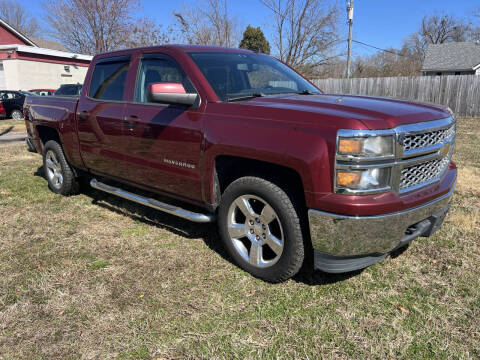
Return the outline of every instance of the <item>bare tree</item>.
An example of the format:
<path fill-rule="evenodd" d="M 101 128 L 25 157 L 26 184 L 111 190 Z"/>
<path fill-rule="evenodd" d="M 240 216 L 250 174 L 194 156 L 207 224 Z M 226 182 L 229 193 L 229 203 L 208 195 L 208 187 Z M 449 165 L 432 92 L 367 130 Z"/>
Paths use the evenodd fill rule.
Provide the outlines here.
<path fill-rule="evenodd" d="M 387 49 L 384 51 L 379 51 L 375 54 L 368 56 L 360 56 L 355 59 L 353 65 L 353 72 L 352 77 L 387 77 L 410 76 L 419 76 L 423 60 L 415 56 L 405 45 L 401 50 L 393 49 Z"/>
<path fill-rule="evenodd" d="M 308 75 L 318 66 L 326 63 L 333 57 L 339 42 L 338 32 L 339 16 L 339 10 L 336 5 L 329 5 L 323 0 L 261 0 L 263 4 L 273 12 L 275 37 L 274 42 L 279 58 L 286 63 Z"/>
<path fill-rule="evenodd" d="M 466 41 L 468 38 L 469 29 L 467 25 L 461 21 L 447 14 L 426 16 L 422 20 L 419 30 L 411 35 L 406 39 L 405 44 L 422 58 L 424 57 L 427 48 L 429 44 L 440 44 L 450 42 L 455 42 Z"/>
<path fill-rule="evenodd" d="M 346 63 L 345 59 L 338 58 L 333 61 L 320 65 L 312 76 L 312 78 L 318 79 L 331 78 L 343 78 L 345 75 Z"/>
<path fill-rule="evenodd" d="M 146 18 L 142 18 L 133 23 L 129 35 L 125 41 L 122 45 L 122 47 L 129 48 L 144 46 L 159 45 L 166 44 L 172 42 L 175 38 L 172 29 L 167 29 L 167 32 L 163 31 L 161 27 L 156 24 L 152 19 Z"/>
<path fill-rule="evenodd" d="M 39 31 L 39 26 L 35 18 L 32 18 L 28 12 L 20 3 L 10 0 L 0 0 L 0 17 L 10 25 L 27 37 L 37 36 Z"/>
<path fill-rule="evenodd" d="M 237 45 L 241 36 L 239 28 L 237 23 L 233 17 L 229 16 L 227 6 L 227 0 L 202 0 L 193 7 L 186 7 L 173 13 L 176 19 L 176 25 L 179 29 L 180 40 L 192 44 L 211 45 L 233 47 Z"/>
<path fill-rule="evenodd" d="M 440 44 L 448 42 L 469 41 L 474 40 L 475 29 L 471 26 L 467 26 L 465 22 L 448 15 L 431 15 L 423 18 L 418 30 L 410 35 L 403 41 L 403 45 L 401 49 L 388 49 L 381 51 L 369 56 L 360 56 L 356 58 L 353 64 L 353 77 L 385 77 L 408 76 L 420 76 L 422 65 L 426 50 L 429 44 Z"/>
<path fill-rule="evenodd" d="M 475 8 L 472 13 L 472 20 L 469 24 L 470 38 L 471 41 L 480 41 L 480 6 L 476 8 Z"/>
<path fill-rule="evenodd" d="M 167 39 L 151 19 L 134 18 L 135 13 L 139 10 L 139 4 L 137 0 L 47 0 L 44 6 L 48 22 L 52 29 L 52 36 L 61 42 L 71 51 L 91 54 L 113 50 L 126 47 L 142 45 L 152 45 L 161 40 L 166 41 Z"/>
<path fill-rule="evenodd" d="M 471 15 L 474 19 L 475 17 L 478 23 L 479 22 L 480 24 L 480 6 L 477 7 L 471 10 Z"/>

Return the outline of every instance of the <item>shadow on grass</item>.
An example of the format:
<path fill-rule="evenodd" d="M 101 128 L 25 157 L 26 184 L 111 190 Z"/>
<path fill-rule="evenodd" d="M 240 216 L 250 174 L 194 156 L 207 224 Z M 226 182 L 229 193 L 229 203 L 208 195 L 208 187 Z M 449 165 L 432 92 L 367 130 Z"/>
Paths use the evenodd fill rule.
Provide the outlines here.
<path fill-rule="evenodd" d="M 337 274 L 327 273 L 317 270 L 315 270 L 308 272 L 308 270 L 303 270 L 292 279 L 296 281 L 311 286 L 326 285 L 344 281 L 356 276 L 362 273 L 365 269 L 360 269 L 352 272 L 344 273 Z"/>
<path fill-rule="evenodd" d="M 184 219 L 136 203 L 101 191 L 91 188 L 86 180 L 81 183 L 81 193 L 91 198 L 91 203 L 123 216 L 127 216 L 136 221 L 144 224 L 166 230 L 188 239 L 201 239 L 210 249 L 214 251 L 225 260 L 235 265 L 234 261 L 230 257 L 225 250 L 221 242 L 215 223 L 208 224 L 194 223 Z M 307 260 L 305 265 L 298 274 L 293 277 L 291 280 L 311 286 L 326 285 L 343 281 L 360 274 L 364 270 L 359 270 L 352 272 L 341 274 L 329 274 L 317 270 L 313 270 L 313 264 Z M 155 198 L 161 201 L 172 204 L 187 207 L 179 201 L 173 200 L 158 196 Z M 122 189 L 140 194 L 151 195 L 140 190 L 121 184 Z M 44 170 L 42 165 L 34 174 L 35 176 L 44 177 Z M 114 183 L 111 185 L 120 185 Z"/>
<path fill-rule="evenodd" d="M 4 135 L 10 132 L 11 132 L 14 127 L 15 126 L 11 126 L 9 127 L 1 132 L 0 131 L 0 136 Z"/>

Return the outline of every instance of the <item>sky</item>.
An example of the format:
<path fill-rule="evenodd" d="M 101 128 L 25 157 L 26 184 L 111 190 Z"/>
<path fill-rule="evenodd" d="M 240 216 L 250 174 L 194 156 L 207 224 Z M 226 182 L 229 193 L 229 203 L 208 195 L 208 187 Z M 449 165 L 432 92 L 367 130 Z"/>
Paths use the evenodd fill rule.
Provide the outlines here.
<path fill-rule="evenodd" d="M 382 48 L 401 48 L 402 40 L 411 33 L 417 30 L 424 15 L 431 14 L 435 12 L 452 14 L 460 18 L 468 19 L 472 10 L 480 5 L 480 0 L 354 0 L 354 14 L 353 39 L 360 41 Z M 236 19 L 242 29 L 248 25 L 259 26 L 263 29 L 268 41 L 272 39 L 271 12 L 258 0 L 228 0 L 228 10 Z M 196 0 L 140 0 L 142 6 L 141 13 L 154 19 L 166 28 L 172 24 L 173 18 L 172 13 L 176 10 L 181 9 L 183 5 L 196 4 Z M 25 6 L 41 23 L 43 11 L 39 0 L 17 0 Z M 358 44 L 353 44 L 353 56 L 374 54 L 377 50 Z M 341 25 L 341 31 L 347 35 L 346 10 L 343 13 L 346 21 Z M 337 4 L 343 9 L 346 9 L 346 0 L 337 0 Z"/>

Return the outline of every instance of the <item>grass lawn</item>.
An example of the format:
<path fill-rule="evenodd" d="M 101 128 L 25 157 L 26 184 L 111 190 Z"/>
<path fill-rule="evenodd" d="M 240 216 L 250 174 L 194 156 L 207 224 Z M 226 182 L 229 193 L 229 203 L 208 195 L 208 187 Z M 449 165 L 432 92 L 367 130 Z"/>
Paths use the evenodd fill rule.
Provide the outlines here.
<path fill-rule="evenodd" d="M 75 358 L 164 359 L 187 358 L 359 358 L 450 359 L 480 358 L 480 119 L 459 119 L 455 159 L 459 168 L 459 179 L 451 210 L 442 229 L 434 237 L 417 239 L 406 252 L 355 274 L 337 277 L 316 272 L 311 279 L 301 278 L 274 285 L 257 280 L 230 263 L 220 247 L 214 225 L 198 225 L 92 190 L 68 198 L 53 194 L 48 190 L 41 166 L 41 156 L 27 152 L 23 144 L 0 147 L 0 359 L 64 359 Z"/>
<path fill-rule="evenodd" d="M 5 120 L 0 120 L 0 135 L 4 134 L 5 133 L 11 133 L 15 132 L 26 133 L 25 122 L 24 120 L 19 120 L 7 119 Z"/>

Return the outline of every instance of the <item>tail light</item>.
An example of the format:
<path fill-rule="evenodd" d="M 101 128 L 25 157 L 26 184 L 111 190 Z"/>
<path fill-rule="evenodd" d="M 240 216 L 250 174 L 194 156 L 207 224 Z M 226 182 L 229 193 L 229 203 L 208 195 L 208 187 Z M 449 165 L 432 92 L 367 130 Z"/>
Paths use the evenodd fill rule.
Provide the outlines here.
<path fill-rule="evenodd" d="M 3 103 L 4 102 L 0 101 L 0 115 L 6 115 L 6 111 L 3 105 Z"/>

